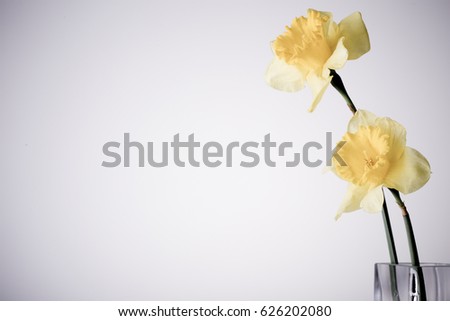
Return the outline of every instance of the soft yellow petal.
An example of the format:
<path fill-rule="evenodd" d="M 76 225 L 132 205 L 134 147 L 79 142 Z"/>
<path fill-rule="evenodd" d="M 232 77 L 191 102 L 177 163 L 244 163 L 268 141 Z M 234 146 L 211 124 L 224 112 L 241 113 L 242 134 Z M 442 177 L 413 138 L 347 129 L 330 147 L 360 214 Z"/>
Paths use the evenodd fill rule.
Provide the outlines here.
<path fill-rule="evenodd" d="M 340 38 L 333 53 L 327 61 L 324 66 L 323 71 L 323 76 L 328 76 L 329 74 L 329 69 L 338 69 L 342 68 L 345 64 L 348 58 L 348 52 L 343 43 L 344 37 Z"/>
<path fill-rule="evenodd" d="M 406 129 L 399 123 L 387 117 L 379 118 L 375 121 L 375 126 L 379 127 L 383 134 L 389 135 L 387 137 L 389 147 L 389 151 L 387 155 L 387 158 L 391 164 L 392 163 L 396 162 L 403 154 L 406 143 Z"/>
<path fill-rule="evenodd" d="M 288 92 L 295 92 L 301 90 L 304 86 L 305 79 L 303 74 L 294 66 L 288 64 L 281 59 L 275 57 L 272 62 L 269 66 L 266 72 L 265 78 L 269 85 L 276 89 Z"/>
<path fill-rule="evenodd" d="M 319 12 L 322 17 L 326 17 L 326 18 L 322 20 L 326 20 L 327 21 L 322 24 L 323 30 L 323 34 L 328 44 L 331 49 L 334 49 L 339 38 L 339 28 L 336 22 L 333 21 L 333 14 L 330 12 L 319 11 Z M 313 13 L 316 10 L 310 9 Z"/>
<path fill-rule="evenodd" d="M 341 36 L 345 37 L 344 44 L 349 51 L 349 55 L 348 59 L 351 60 L 356 59 L 366 53 L 370 50 L 370 42 L 366 27 L 363 20 L 361 14 L 358 12 L 356 12 L 345 18 L 339 23 L 339 27 L 341 32 Z"/>
<path fill-rule="evenodd" d="M 353 184 L 349 184 L 347 192 L 335 218 L 336 220 L 340 218 L 343 213 L 350 212 L 357 210 L 361 208 L 361 202 L 368 192 L 368 186 L 358 186 Z"/>
<path fill-rule="evenodd" d="M 361 202 L 361 208 L 370 213 L 374 213 L 381 212 L 384 199 L 383 191 L 382 190 L 382 186 L 378 186 L 369 191 L 365 196 Z"/>
<path fill-rule="evenodd" d="M 311 89 L 313 96 L 313 101 L 309 109 L 307 110 L 310 112 L 314 111 L 320 101 L 328 86 L 331 81 L 332 77 L 331 76 L 325 77 L 327 78 L 320 77 L 314 74 L 315 73 L 310 73 L 307 78 L 307 83 L 308 85 Z"/>
<path fill-rule="evenodd" d="M 333 19 L 333 14 L 331 12 L 321 11 L 319 11 L 311 8 L 307 10 L 308 17 L 316 13 L 319 13 L 321 17 L 326 17 L 326 19 L 328 23 L 332 21 Z"/>
<path fill-rule="evenodd" d="M 391 166 L 391 168 L 385 179 L 385 186 L 396 189 L 405 194 L 411 193 L 419 189 L 428 182 L 431 172 L 430 165 L 426 158 L 421 153 L 414 149 L 409 147 L 405 147 L 404 152 L 401 158 Z"/>
<path fill-rule="evenodd" d="M 374 126 L 376 121 L 377 117 L 376 115 L 370 112 L 365 110 L 359 109 L 355 114 L 350 120 L 349 122 L 347 131 L 351 133 L 355 133 L 359 130 L 360 126 L 364 126 L 365 127 L 370 126 Z"/>

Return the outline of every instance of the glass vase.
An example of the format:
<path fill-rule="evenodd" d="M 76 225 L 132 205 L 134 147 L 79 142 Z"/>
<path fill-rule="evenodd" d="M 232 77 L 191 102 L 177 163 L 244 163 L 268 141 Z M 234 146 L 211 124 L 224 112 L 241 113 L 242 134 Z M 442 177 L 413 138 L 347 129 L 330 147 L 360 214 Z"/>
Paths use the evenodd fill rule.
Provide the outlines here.
<path fill-rule="evenodd" d="M 374 300 L 379 301 L 417 301 L 421 300 L 434 301 L 450 301 L 450 264 L 436 263 L 422 263 L 419 268 L 407 263 L 394 264 L 384 263 L 375 263 L 375 269 L 374 292 Z"/>

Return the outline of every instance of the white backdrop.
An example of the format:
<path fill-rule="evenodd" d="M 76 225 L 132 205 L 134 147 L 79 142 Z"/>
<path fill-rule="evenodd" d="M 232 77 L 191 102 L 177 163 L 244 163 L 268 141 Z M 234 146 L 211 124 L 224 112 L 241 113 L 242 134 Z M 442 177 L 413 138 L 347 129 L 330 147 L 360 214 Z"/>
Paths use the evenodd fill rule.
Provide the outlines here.
<path fill-rule="evenodd" d="M 381 216 L 360 211 L 345 215 L 336 223 L 333 218 L 346 190 L 346 183 L 319 168 L 258 165 L 254 168 L 230 167 L 177 167 L 172 163 L 167 167 L 102 168 L 102 145 L 109 141 L 123 142 L 123 133 L 128 132 L 133 140 L 160 144 L 178 134 L 185 139 L 193 132 L 199 142 L 261 141 L 268 132 L 276 143 L 291 141 L 298 147 L 311 140 L 324 144 L 327 130 L 338 140 L 344 132 L 350 114 L 340 96 L 330 87 L 314 114 L 306 113 L 312 97 L 307 90 L 294 94 L 279 92 L 266 85 L 263 75 L 272 57 L 269 44 L 295 16 L 305 15 L 308 7 L 334 12 L 336 22 L 355 11 L 361 11 L 371 38 L 372 50 L 357 61 L 350 61 L 340 73 L 356 105 L 399 121 L 408 129 L 408 145 L 421 151 L 432 163 L 433 177 L 423 189 L 407 197 L 422 261 L 450 262 L 450 220 L 447 209 L 449 172 L 447 148 L 450 94 L 448 76 L 450 65 L 448 1 L 205 1 L 0 1 L 0 196 L 0 300 L 372 300 L 374 263 L 389 260 Z M 400 212 L 388 197 L 401 262 L 410 260 Z"/>

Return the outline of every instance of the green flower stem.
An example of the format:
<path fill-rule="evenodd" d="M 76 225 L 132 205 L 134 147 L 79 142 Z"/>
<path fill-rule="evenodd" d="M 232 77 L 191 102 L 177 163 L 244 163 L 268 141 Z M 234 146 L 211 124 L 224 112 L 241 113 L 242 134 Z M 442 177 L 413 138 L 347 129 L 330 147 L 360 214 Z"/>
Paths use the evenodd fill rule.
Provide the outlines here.
<path fill-rule="evenodd" d="M 357 110 L 356 106 L 354 104 L 348 94 L 341 78 L 336 72 L 335 70 L 330 69 L 330 76 L 332 76 L 332 78 L 331 83 L 336 90 L 340 93 L 345 100 L 352 113 L 355 114 Z"/>
<path fill-rule="evenodd" d="M 418 288 L 417 290 L 420 301 L 426 301 L 426 292 L 423 273 L 420 263 L 417 246 L 411 221 L 409 213 L 402 199 L 398 190 L 394 189 L 389 189 L 394 197 L 402 212 L 408 240 L 409 248 L 411 259 L 411 263 L 413 267 L 417 271 L 418 277 Z"/>
<path fill-rule="evenodd" d="M 390 257 L 391 264 L 398 264 L 398 261 L 395 244 L 390 222 L 388 209 L 385 198 L 384 200 L 382 209 L 382 213 L 386 235 Z M 348 94 L 341 78 L 336 72 L 335 70 L 330 70 L 330 74 L 332 77 L 331 83 L 334 88 L 340 93 L 345 100 L 348 106 L 354 115 L 356 113 L 357 109 Z"/>
<path fill-rule="evenodd" d="M 398 259 L 396 251 L 394 239 L 391 225 L 388 211 L 387 204 L 384 196 L 384 200 L 382 210 L 382 215 L 387 239 L 390 258 L 391 264 L 398 264 Z M 383 197 L 384 195 L 384 189 L 383 191 Z"/>
<path fill-rule="evenodd" d="M 384 188 L 383 193 L 384 200 L 382 210 L 382 214 L 386 235 L 391 263 L 389 267 L 390 278 L 392 299 L 394 301 L 400 301 L 399 293 L 398 289 L 396 269 L 396 264 L 398 264 L 398 259 L 397 254 L 395 250 L 395 246 L 392 229 L 388 212 L 387 205 L 385 199 Z"/>
<path fill-rule="evenodd" d="M 417 247 L 410 217 L 409 213 L 404 203 L 401 198 L 399 191 L 393 189 L 389 189 L 393 195 L 398 205 L 402 211 L 402 216 L 403 216 L 407 234 L 411 258 L 411 262 L 413 266 L 420 266 L 420 261 L 419 259 Z"/>

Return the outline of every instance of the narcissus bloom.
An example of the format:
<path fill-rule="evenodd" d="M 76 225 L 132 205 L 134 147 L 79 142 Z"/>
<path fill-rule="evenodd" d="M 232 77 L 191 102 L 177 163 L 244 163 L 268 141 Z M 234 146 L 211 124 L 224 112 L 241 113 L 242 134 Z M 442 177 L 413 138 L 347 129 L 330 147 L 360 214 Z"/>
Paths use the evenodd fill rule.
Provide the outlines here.
<path fill-rule="evenodd" d="M 360 13 L 356 12 L 344 19 L 338 25 L 332 20 L 332 13 L 316 11 L 309 8 L 307 17 L 295 18 L 290 27 L 271 44 L 275 56 L 266 73 L 266 80 L 273 88 L 289 92 L 296 92 L 303 88 L 306 82 L 311 89 L 314 99 L 308 111 L 313 111 L 322 97 L 331 80 L 330 69 L 341 69 L 348 60 L 356 59 L 370 50 L 370 44 L 368 34 Z"/>
<path fill-rule="evenodd" d="M 332 168 L 336 175 L 349 182 L 348 190 L 343 202 L 337 214 L 338 219 L 343 212 L 350 212 L 362 208 L 368 212 L 380 212 L 384 199 L 382 186 L 395 189 L 405 194 L 413 192 L 422 187 L 430 179 L 430 166 L 426 158 L 416 150 L 406 146 L 406 131 L 404 127 L 395 121 L 386 117 L 380 118 L 367 111 L 359 110 L 351 119 L 348 126 L 348 131 L 344 136 L 339 146 L 343 146 L 335 154 L 332 160 Z"/>

